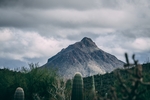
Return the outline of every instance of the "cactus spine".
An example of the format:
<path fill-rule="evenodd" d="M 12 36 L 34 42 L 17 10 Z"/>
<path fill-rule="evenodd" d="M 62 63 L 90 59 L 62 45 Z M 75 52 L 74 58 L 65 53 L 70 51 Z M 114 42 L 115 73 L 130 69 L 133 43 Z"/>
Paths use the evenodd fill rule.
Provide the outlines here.
<path fill-rule="evenodd" d="M 80 72 L 76 72 L 75 76 L 74 77 L 73 82 L 72 93 L 71 100 L 83 100 L 83 80 L 82 76 Z"/>
<path fill-rule="evenodd" d="M 14 100 L 24 100 L 24 92 L 23 88 L 19 87 L 18 87 L 15 92 L 14 96 Z"/>

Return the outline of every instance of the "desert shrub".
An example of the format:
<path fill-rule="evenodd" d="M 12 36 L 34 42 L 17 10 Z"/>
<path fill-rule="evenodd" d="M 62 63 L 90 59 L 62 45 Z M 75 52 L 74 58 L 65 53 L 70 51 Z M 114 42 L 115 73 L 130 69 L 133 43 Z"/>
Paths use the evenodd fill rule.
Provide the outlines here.
<path fill-rule="evenodd" d="M 25 68 L 21 68 L 23 69 L 19 71 L 13 71 L 6 68 L 2 69 L 0 69 L 0 96 L 1 100 L 13 100 L 15 89 L 18 87 L 22 87 L 24 89 L 25 95 L 25 100 L 34 100 L 33 98 L 35 95 L 39 97 L 40 98 L 45 98 L 43 99 L 47 100 L 52 96 L 48 93 L 47 89 L 51 87 L 52 87 L 52 83 L 57 76 L 58 78 L 57 71 L 53 69 L 40 69 L 38 65 L 39 64 L 35 64 L 31 63 L 33 64 L 29 64 L 29 69 Z"/>

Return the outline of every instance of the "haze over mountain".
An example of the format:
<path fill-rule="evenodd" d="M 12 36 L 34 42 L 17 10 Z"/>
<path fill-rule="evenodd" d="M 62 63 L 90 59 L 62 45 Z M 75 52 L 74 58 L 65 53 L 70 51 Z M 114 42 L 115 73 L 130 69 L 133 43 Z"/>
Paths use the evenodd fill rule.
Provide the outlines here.
<path fill-rule="evenodd" d="M 97 46 L 90 38 L 84 37 L 80 42 L 76 42 L 75 44 L 70 45 L 66 48 L 61 50 L 61 51 L 52 57 L 48 59 L 47 63 L 41 67 L 48 68 L 53 67 L 58 69 L 58 73 L 62 76 L 67 78 L 71 78 L 73 77 L 75 72 L 81 72 L 83 76 L 87 76 L 97 74 L 103 74 L 107 72 L 111 72 L 113 70 L 117 68 L 121 68 L 123 66 L 123 62 L 119 60 L 114 56 L 98 48 Z"/>

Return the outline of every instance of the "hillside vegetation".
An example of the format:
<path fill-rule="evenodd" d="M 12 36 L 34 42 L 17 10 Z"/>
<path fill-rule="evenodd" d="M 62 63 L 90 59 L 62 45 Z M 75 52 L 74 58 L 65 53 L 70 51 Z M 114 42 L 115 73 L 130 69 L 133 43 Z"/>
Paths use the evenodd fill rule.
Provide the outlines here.
<path fill-rule="evenodd" d="M 52 83 L 55 79 L 57 77 L 58 77 L 55 70 L 51 69 L 52 70 L 41 69 L 43 70 L 38 70 L 38 65 L 36 64 L 29 64 L 30 69 L 26 69 L 24 68 L 20 71 L 12 71 L 8 69 L 4 68 L 5 69 L 0 69 L 0 99 L 3 100 L 13 100 L 14 93 L 17 87 L 22 87 L 24 89 L 25 95 L 25 100 L 34 100 L 33 98 L 37 95 L 42 98 L 42 97 L 49 98 L 52 96 L 48 93 L 47 89 L 51 87 Z"/>
<path fill-rule="evenodd" d="M 107 73 L 103 75 L 98 74 L 93 76 L 86 77 L 82 77 L 81 73 L 80 75 L 81 86 L 80 90 L 82 90 L 83 99 L 81 98 L 83 100 L 149 100 L 150 96 L 150 63 L 143 64 L 142 66 L 138 64 L 138 63 L 134 58 L 134 54 L 133 57 L 134 64 L 130 64 L 128 60 L 127 54 L 126 53 L 126 58 L 127 62 L 124 67 L 126 68 L 122 69 L 118 69 L 110 73 Z M 14 98 L 15 90 L 19 87 L 21 87 L 24 91 L 25 100 L 73 100 L 71 95 L 74 95 L 72 91 L 80 91 L 73 88 L 78 87 L 78 86 L 73 85 L 74 79 L 70 79 L 66 80 L 62 79 L 61 77 L 57 75 L 57 71 L 53 69 L 48 69 L 50 70 L 44 69 L 38 69 L 38 64 L 29 64 L 30 69 L 22 68 L 22 70 L 20 71 L 14 71 L 4 68 L 5 69 L 0 69 L 0 99 L 3 100 L 14 100 Z M 78 78 L 77 81 L 75 82 L 78 82 Z"/>

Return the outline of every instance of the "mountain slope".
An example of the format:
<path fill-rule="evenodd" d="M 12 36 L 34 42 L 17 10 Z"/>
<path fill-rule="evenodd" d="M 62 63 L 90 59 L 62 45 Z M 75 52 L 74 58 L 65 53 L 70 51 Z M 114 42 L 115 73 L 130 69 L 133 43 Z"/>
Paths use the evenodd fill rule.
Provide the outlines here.
<path fill-rule="evenodd" d="M 123 66 L 123 62 L 119 60 L 114 56 L 110 54 L 105 52 L 97 47 L 95 43 L 89 38 L 85 37 L 79 42 L 75 42 L 77 43 L 68 46 L 67 48 L 63 49 L 58 53 L 54 56 L 48 59 L 48 62 L 44 65 L 42 66 L 47 68 L 52 67 L 57 68 L 60 75 L 67 78 L 71 78 L 73 77 L 75 72 L 81 72 L 83 76 L 87 76 L 96 74 L 101 73 L 99 74 L 104 74 L 105 72 L 109 72 L 119 67 L 121 67 Z"/>

